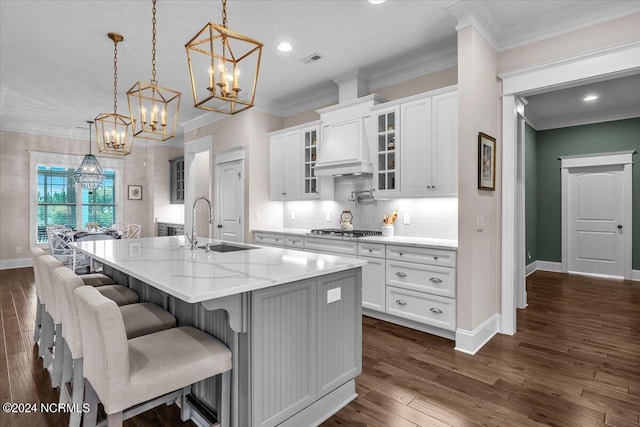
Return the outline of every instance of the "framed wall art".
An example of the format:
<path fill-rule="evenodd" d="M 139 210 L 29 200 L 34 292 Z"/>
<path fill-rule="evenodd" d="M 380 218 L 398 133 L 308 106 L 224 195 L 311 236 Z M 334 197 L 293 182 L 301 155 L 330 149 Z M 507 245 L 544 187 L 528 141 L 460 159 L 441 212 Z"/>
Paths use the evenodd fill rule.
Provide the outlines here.
<path fill-rule="evenodd" d="M 496 151 L 497 147 L 496 143 L 496 139 L 484 133 L 480 132 L 478 136 L 478 189 L 484 190 L 495 191 L 496 156 Z"/>
<path fill-rule="evenodd" d="M 142 200 L 142 186 L 140 185 L 129 185 L 128 188 L 128 199 L 131 200 Z"/>

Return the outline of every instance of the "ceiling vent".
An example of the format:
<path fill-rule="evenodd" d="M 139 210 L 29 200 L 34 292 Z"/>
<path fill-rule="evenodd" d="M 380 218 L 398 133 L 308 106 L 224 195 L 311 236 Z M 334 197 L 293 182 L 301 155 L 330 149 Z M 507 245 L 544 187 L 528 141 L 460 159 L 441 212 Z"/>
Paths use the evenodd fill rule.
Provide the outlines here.
<path fill-rule="evenodd" d="M 318 53 L 314 53 L 300 60 L 303 64 L 309 64 L 317 61 L 323 58 L 324 57 L 320 54 Z"/>

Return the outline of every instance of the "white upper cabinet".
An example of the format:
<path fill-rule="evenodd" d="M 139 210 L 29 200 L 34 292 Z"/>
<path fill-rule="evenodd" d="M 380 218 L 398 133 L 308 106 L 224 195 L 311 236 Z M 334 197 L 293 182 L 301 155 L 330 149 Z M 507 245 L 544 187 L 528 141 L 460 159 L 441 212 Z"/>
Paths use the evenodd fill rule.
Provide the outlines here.
<path fill-rule="evenodd" d="M 458 125 L 457 92 L 452 87 L 415 96 L 376 107 L 373 110 L 375 129 L 372 145 L 377 157 L 374 163 L 374 185 L 376 189 L 375 198 L 404 197 L 452 196 L 457 195 Z"/>
<path fill-rule="evenodd" d="M 279 200 L 333 199 L 333 177 L 317 177 L 315 173 L 315 167 L 320 141 L 320 126 L 319 122 L 312 123 L 271 133 L 269 137 L 270 145 L 270 200 Z"/>

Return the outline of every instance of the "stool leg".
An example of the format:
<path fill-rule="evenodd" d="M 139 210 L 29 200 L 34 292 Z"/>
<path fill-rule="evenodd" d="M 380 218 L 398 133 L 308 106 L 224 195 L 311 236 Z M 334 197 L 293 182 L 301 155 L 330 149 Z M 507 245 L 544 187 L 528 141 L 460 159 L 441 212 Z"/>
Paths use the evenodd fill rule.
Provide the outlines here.
<path fill-rule="evenodd" d="M 41 334 L 42 316 L 42 305 L 40 301 L 39 297 L 37 297 L 36 306 L 36 316 L 34 328 L 34 343 L 38 343 Z"/>
<path fill-rule="evenodd" d="M 52 360 L 51 356 L 50 349 L 53 344 L 54 334 L 54 327 L 53 320 L 48 312 L 45 310 L 43 314 L 42 332 L 41 337 L 39 350 L 39 354 L 43 359 L 43 368 L 46 369 L 50 366 Z"/>
<path fill-rule="evenodd" d="M 83 427 L 95 427 L 97 422 L 97 416 L 99 400 L 97 394 L 89 381 L 85 381 L 85 391 L 86 395 L 85 397 L 86 401 L 89 405 L 89 411 L 83 414 Z"/>
<path fill-rule="evenodd" d="M 187 401 L 187 397 L 191 391 L 191 385 L 188 386 L 183 388 L 183 390 L 181 398 L 181 419 L 184 423 L 185 422 L 190 419 L 191 415 L 191 407 L 189 403 Z"/>
<path fill-rule="evenodd" d="M 64 339 L 63 341 L 63 346 L 64 350 L 63 357 L 63 363 L 61 381 L 61 388 L 59 396 L 59 402 L 64 403 L 69 402 L 70 398 L 67 387 L 72 378 L 73 361 L 69 346 Z"/>
<path fill-rule="evenodd" d="M 77 410 L 77 411 L 71 413 L 69 424 L 70 427 L 79 427 L 82 415 L 81 408 L 83 403 L 84 393 L 83 361 L 83 358 L 73 359 L 73 380 L 72 399 L 72 403 Z"/>
<path fill-rule="evenodd" d="M 222 386 L 220 402 L 217 413 L 217 420 L 221 427 L 229 427 L 230 423 L 230 406 L 231 384 L 231 370 L 221 373 L 222 377 Z"/>
<path fill-rule="evenodd" d="M 122 425 L 123 419 L 123 415 L 122 411 L 112 414 L 107 414 L 107 423 L 108 427 L 121 427 Z"/>
<path fill-rule="evenodd" d="M 62 375 L 62 371 L 64 354 L 62 332 L 62 324 L 56 324 L 55 327 L 54 357 L 53 362 L 53 368 L 51 376 L 52 387 L 57 388 L 60 384 Z"/>

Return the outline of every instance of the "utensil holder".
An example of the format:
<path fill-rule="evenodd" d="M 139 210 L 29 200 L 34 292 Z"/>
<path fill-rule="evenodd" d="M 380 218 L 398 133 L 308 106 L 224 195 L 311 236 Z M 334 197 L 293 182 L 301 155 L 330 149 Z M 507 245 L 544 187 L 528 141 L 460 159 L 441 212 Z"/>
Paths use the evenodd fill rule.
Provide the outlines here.
<path fill-rule="evenodd" d="M 382 236 L 385 237 L 390 237 L 394 235 L 394 230 L 395 232 L 394 225 L 388 224 L 383 224 L 381 228 Z"/>

